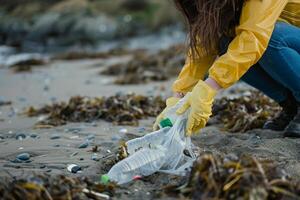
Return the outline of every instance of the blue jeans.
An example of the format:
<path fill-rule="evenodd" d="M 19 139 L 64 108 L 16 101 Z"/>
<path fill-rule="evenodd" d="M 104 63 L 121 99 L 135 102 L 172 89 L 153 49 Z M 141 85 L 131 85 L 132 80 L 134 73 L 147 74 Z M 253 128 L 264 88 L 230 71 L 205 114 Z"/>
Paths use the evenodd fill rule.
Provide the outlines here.
<path fill-rule="evenodd" d="M 258 63 L 251 67 L 241 79 L 250 85 L 256 88 L 277 102 L 283 102 L 291 93 L 299 103 L 300 101 L 300 28 L 283 22 L 277 22 L 267 49 L 262 57 L 258 62 Z M 221 41 L 220 52 L 221 55 L 225 53 L 231 40 L 227 39 Z"/>

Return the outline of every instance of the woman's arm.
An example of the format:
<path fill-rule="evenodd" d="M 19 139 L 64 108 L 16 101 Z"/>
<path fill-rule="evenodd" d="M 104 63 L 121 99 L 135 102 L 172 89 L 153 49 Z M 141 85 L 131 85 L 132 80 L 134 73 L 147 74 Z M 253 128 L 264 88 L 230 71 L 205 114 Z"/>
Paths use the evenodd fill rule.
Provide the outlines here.
<path fill-rule="evenodd" d="M 173 84 L 173 91 L 175 95 L 184 94 L 192 90 L 192 88 L 196 85 L 199 80 L 203 80 L 209 69 L 213 63 L 215 59 L 214 55 L 203 56 L 199 58 L 197 58 L 192 61 L 191 60 L 191 56 L 188 55 L 186 61 L 186 62 L 177 79 Z"/>
<path fill-rule="evenodd" d="M 221 88 L 226 88 L 232 85 L 236 82 L 247 72 L 250 67 L 259 61 L 267 47 L 273 31 L 277 20 L 289 0 L 247 0 L 245 3 L 242 13 L 240 24 L 235 31 L 237 35 L 230 44 L 227 53 L 217 59 L 209 71 L 210 80 L 215 81 Z"/>

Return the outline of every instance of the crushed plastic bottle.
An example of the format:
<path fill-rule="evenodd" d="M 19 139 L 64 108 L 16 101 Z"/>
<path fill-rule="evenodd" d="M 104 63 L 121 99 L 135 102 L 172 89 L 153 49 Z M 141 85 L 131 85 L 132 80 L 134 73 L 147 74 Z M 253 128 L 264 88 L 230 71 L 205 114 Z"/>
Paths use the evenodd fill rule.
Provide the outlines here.
<path fill-rule="evenodd" d="M 196 154 L 192 151 L 193 146 L 191 142 L 191 138 L 186 136 L 185 133 L 188 111 L 183 115 L 178 116 L 175 112 L 184 102 L 186 98 L 183 98 L 173 107 L 168 110 L 165 120 L 169 122 L 161 122 L 161 129 L 146 135 L 143 137 L 131 140 L 126 143 L 129 156 L 112 167 L 107 175 L 111 181 L 122 184 L 132 181 L 137 176 L 147 176 L 157 172 L 169 173 L 179 175 L 185 175 L 187 171 L 192 165 L 196 158 Z"/>

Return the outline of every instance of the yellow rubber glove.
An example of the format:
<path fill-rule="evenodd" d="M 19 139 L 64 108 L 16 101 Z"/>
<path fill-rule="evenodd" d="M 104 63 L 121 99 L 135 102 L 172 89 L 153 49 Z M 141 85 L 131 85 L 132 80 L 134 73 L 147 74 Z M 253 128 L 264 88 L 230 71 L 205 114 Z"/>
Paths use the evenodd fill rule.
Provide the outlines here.
<path fill-rule="evenodd" d="M 160 113 L 156 119 L 156 120 L 153 126 L 153 130 L 158 130 L 159 128 L 159 123 L 165 118 L 165 114 L 168 108 L 173 106 L 181 99 L 177 97 L 171 97 L 167 99 L 166 102 L 166 108 Z"/>
<path fill-rule="evenodd" d="M 188 93 L 187 99 L 183 106 L 177 110 L 176 114 L 180 115 L 182 114 L 190 108 L 191 108 L 187 123 L 187 135 L 190 136 L 194 133 L 195 133 L 205 126 L 208 120 L 212 113 L 212 105 L 217 91 L 212 88 L 207 84 L 204 81 L 200 80 L 193 89 L 192 92 Z"/>

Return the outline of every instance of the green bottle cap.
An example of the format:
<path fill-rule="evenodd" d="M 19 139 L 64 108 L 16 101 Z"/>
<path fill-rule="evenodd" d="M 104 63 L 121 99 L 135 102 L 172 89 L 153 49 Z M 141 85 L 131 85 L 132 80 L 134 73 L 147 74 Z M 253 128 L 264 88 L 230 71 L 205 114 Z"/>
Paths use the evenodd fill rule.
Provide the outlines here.
<path fill-rule="evenodd" d="M 160 122 L 160 126 L 163 128 L 168 127 L 172 127 L 173 125 L 170 119 L 168 118 L 165 119 Z"/>
<path fill-rule="evenodd" d="M 101 178 L 100 182 L 103 184 L 107 184 L 109 181 L 109 177 L 106 173 L 105 175 L 102 175 Z"/>

